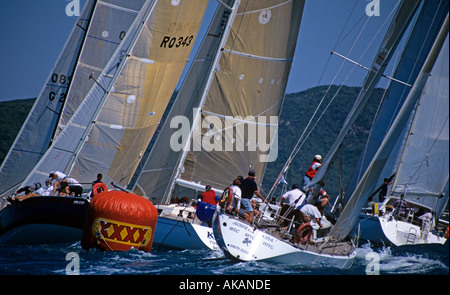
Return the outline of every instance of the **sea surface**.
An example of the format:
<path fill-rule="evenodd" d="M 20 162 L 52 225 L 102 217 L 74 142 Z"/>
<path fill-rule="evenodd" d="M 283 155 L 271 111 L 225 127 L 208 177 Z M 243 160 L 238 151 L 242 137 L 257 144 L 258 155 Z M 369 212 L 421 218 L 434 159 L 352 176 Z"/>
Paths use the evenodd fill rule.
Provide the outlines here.
<path fill-rule="evenodd" d="M 186 275 L 238 276 L 245 275 L 265 276 L 276 275 L 355 275 L 378 274 L 382 276 L 397 275 L 449 275 L 449 249 L 448 242 L 444 245 L 432 245 L 404 247 L 375 247 L 368 244 L 359 245 L 358 255 L 350 269 L 338 269 L 324 265 L 288 265 L 259 262 L 242 262 L 238 263 L 228 260 L 222 253 L 208 250 L 155 250 L 151 253 L 145 253 L 134 249 L 126 252 L 102 252 L 96 249 L 86 251 L 81 248 L 80 242 L 63 244 L 45 245 L 0 246 L 0 280 L 2 275 L 48 275 L 63 276 L 67 274 L 92 275 Z"/>

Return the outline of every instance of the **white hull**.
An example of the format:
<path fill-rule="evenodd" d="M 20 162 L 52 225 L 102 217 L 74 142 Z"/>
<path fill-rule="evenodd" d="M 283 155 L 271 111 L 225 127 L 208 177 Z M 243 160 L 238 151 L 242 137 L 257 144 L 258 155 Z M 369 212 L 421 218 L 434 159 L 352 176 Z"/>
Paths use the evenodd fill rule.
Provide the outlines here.
<path fill-rule="evenodd" d="M 194 208 L 175 205 L 169 205 L 165 206 L 158 206 L 158 210 L 161 211 L 158 218 L 153 243 L 153 248 L 157 249 L 161 247 L 171 249 L 203 249 L 220 250 L 216 242 L 211 228 L 201 222 L 196 218 L 189 218 L 189 213 L 195 214 Z M 180 212 L 182 216 L 178 216 Z"/>
<path fill-rule="evenodd" d="M 360 214 L 358 218 L 359 219 L 360 233 L 360 239 L 370 241 L 376 243 L 381 243 L 388 246 L 420 245 L 421 244 L 444 244 L 447 240 L 444 238 L 431 231 L 423 235 L 420 227 L 411 223 L 393 219 L 389 220 L 389 218 L 382 216 L 380 217 L 367 214 Z"/>
<path fill-rule="evenodd" d="M 217 212 L 213 219 L 213 231 L 219 246 L 228 258 L 239 261 L 263 261 L 287 264 L 306 264 L 304 265 L 319 264 L 343 268 L 350 268 L 357 253 L 349 242 L 348 255 L 334 255 L 328 250 L 321 253 L 317 251 L 317 247 L 313 245 L 307 245 L 303 249 L 296 247 L 292 244 L 262 230 L 256 229 L 252 226 L 236 218 Z M 330 252 L 326 255 L 324 252 Z"/>

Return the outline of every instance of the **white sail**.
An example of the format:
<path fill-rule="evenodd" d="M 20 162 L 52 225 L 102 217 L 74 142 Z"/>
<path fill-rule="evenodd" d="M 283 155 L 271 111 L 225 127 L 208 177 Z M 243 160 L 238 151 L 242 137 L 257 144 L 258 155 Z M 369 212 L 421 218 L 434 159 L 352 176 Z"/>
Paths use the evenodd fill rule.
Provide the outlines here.
<path fill-rule="evenodd" d="M 105 181 L 115 181 L 125 185 L 131 177 L 142 153 L 153 133 L 159 121 L 187 60 L 200 24 L 207 3 L 200 0 L 184 1 L 147 1 L 123 40 L 99 77 L 93 77 L 97 81 L 57 139 L 26 180 L 27 183 L 40 179 L 53 170 L 63 171 L 75 177 L 82 183 L 90 183 L 97 173 L 103 173 Z"/>
<path fill-rule="evenodd" d="M 435 74 L 437 70 L 442 70 L 443 65 L 435 60 L 443 61 L 443 55 L 448 55 L 448 51 L 442 50 L 444 42 L 448 44 L 446 40 L 448 37 L 448 15 L 431 50 L 423 67 L 397 117 L 372 161 L 355 190 L 330 234 L 337 238 L 344 238 L 352 230 L 358 215 L 366 201 L 369 195 L 377 184 L 376 180 L 379 178 L 382 171 L 385 167 L 390 157 L 392 152 L 405 129 L 406 124 L 410 121 L 410 116 L 416 106 L 418 101 L 426 92 L 431 90 L 429 86 L 437 87 L 432 81 L 436 75 L 437 80 L 441 80 L 440 75 L 442 74 Z M 440 86 L 445 88 L 445 83 L 441 82 Z M 448 77 L 446 86 L 448 90 Z M 448 94 L 446 97 L 448 105 Z M 448 62 L 447 64 L 447 74 L 448 72 Z M 447 170 L 447 180 L 448 178 L 448 168 Z"/>
<path fill-rule="evenodd" d="M 449 177 L 449 101 L 448 97 L 449 89 L 449 46 L 447 37 L 422 94 L 409 134 L 395 179 L 393 187 L 393 193 L 399 195 L 404 193 L 406 198 L 423 204 L 433 209 L 440 215 L 445 202 L 436 208 L 437 202 L 440 197 L 444 201 L 448 196 L 443 197 L 443 192 Z"/>
<path fill-rule="evenodd" d="M 89 182 L 96 173 L 102 172 L 105 180 L 115 181 L 124 186 L 128 184 L 142 156 L 160 121 L 174 89 L 187 62 L 201 23 L 206 8 L 207 2 L 200 0 L 179 1 L 160 1 L 156 3 L 154 9 L 128 56 L 125 66 L 115 82 L 107 98 L 90 131 L 89 136 L 78 153 L 70 174 L 82 182 Z"/>
<path fill-rule="evenodd" d="M 90 0 L 87 1 L 81 14 L 74 26 L 64 47 L 47 80 L 30 111 L 28 116 L 9 151 L 0 168 L 0 195 L 3 196 L 10 194 L 17 189 L 51 144 L 56 125 L 67 94 L 70 79 L 76 66 L 77 60 L 85 38 L 86 32 L 92 12 L 96 1 Z"/>
<path fill-rule="evenodd" d="M 76 68 L 71 78 L 71 86 L 67 94 L 65 103 L 59 119 L 57 134 L 63 129 L 91 88 L 94 84 L 94 80 L 88 78 L 93 73 L 96 78 L 101 73 L 121 42 L 124 38 L 128 30 L 141 9 L 145 0 L 126 1 L 128 0 L 104 0 L 96 2 L 92 17 L 89 22 L 88 33 L 78 60 Z"/>

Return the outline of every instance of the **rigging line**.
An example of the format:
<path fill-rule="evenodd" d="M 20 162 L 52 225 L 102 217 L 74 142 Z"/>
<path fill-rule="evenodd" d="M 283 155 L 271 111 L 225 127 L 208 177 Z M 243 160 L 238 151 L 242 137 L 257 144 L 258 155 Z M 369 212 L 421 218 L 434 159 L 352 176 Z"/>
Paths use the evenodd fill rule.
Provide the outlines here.
<path fill-rule="evenodd" d="M 309 131 L 305 138 L 302 138 L 305 136 L 306 132 L 312 123 L 319 110 L 322 105 L 334 82 L 341 71 L 345 62 L 342 62 L 338 70 L 328 88 L 321 100 L 310 120 L 304 130 L 294 149 L 289 158 L 291 162 L 295 157 L 301 149 L 308 138 L 315 128 L 322 117 L 336 97 L 339 92 L 344 85 L 344 83 L 349 77 L 355 67 L 349 72 L 343 82 L 338 89 L 328 104 L 325 109 L 320 115 L 316 122 L 313 126 Z M 361 29 L 359 34 L 357 38 L 352 45 L 349 52 L 350 53 L 353 49 L 356 44 L 356 42 L 361 35 L 368 21 L 366 21 L 365 25 Z M 292 159 L 290 159 L 291 157 L 292 155 Z"/>
<path fill-rule="evenodd" d="M 281 6 L 286 5 L 288 3 L 292 2 L 292 0 L 289 0 L 282 3 L 268 7 L 267 7 L 261 9 L 249 11 L 244 12 L 236 14 L 238 15 L 242 15 L 254 13 L 260 12 L 272 9 L 277 8 Z"/>
<path fill-rule="evenodd" d="M 391 11 L 387 18 L 384 21 L 382 25 L 373 37 L 363 52 L 358 60 L 358 61 L 361 60 L 369 48 L 370 48 L 376 37 L 389 19 L 400 3 L 400 0 L 396 5 Z M 348 54 L 352 51 L 356 44 L 356 42 L 360 37 L 366 26 L 368 24 L 369 18 L 368 18 L 358 34 L 350 49 L 349 50 Z M 348 80 L 349 75 L 353 72 L 354 68 L 352 70 L 347 76 L 336 93 L 332 100 L 334 100 L 334 99 L 344 84 L 344 82 Z M 337 77 L 337 75 L 340 71 L 342 68 L 343 64 L 342 63 L 340 68 L 339 68 L 338 72 L 333 79 L 332 83 L 334 82 Z M 328 92 L 331 87 L 331 84 L 329 88 L 327 91 L 318 107 L 319 108 Z M 321 115 L 313 127 L 314 128 L 311 129 L 314 129 L 318 122 L 322 116 L 323 118 L 324 112 L 323 111 Z M 314 117 L 318 110 L 317 108 L 316 111 L 305 129 L 309 127 L 309 125 Z M 312 132 L 312 130 L 307 134 L 307 138 Z M 297 153 L 299 152 L 297 151 L 294 156 L 294 158 Z M 329 103 L 326 109 L 328 108 L 330 104 Z M 304 143 L 306 140 L 305 138 Z"/>
<path fill-rule="evenodd" d="M 340 66 L 327 89 L 325 93 L 319 103 L 314 112 L 303 131 L 300 137 L 292 150 L 279 175 L 268 194 L 270 196 L 274 190 L 281 175 L 287 172 L 291 163 L 301 149 L 311 133 L 324 113 L 320 116 L 319 120 L 317 120 L 313 127 L 305 138 L 304 137 L 308 129 L 309 128 L 323 103 L 332 86 L 336 80 L 342 69 L 344 65 L 344 61 L 342 61 Z M 365 23 L 361 28 L 358 34 L 350 48 L 347 54 L 350 54 L 353 49 L 365 28 L 370 18 L 367 18 Z M 343 86 L 343 82 L 334 96 L 333 95 L 332 102 L 337 95 L 337 94 Z M 348 74 L 344 81 L 345 82 L 353 71 L 354 67 L 353 67 L 352 71 Z M 363 57 L 361 55 L 360 59 Z"/>
<path fill-rule="evenodd" d="M 441 129 L 434 140 L 433 141 L 433 142 L 427 151 L 423 159 L 414 172 L 410 177 L 410 178 L 406 184 L 405 185 L 407 186 L 411 184 L 414 177 L 416 176 L 420 169 L 426 161 L 427 161 L 431 151 L 434 147 L 440 136 L 444 130 L 447 125 L 448 127 L 448 123 L 449 117 L 448 114 L 445 120 L 442 125 Z"/>
<path fill-rule="evenodd" d="M 356 29 L 356 27 L 364 17 L 364 15 L 362 15 L 360 19 L 358 21 L 349 31 L 344 37 L 341 41 L 339 41 L 345 29 L 345 28 L 349 22 L 350 19 L 358 3 L 358 0 L 355 0 L 355 3 L 348 17 L 347 18 L 346 22 L 343 27 L 339 35 L 333 48 L 334 51 L 346 38 L 355 27 Z"/>

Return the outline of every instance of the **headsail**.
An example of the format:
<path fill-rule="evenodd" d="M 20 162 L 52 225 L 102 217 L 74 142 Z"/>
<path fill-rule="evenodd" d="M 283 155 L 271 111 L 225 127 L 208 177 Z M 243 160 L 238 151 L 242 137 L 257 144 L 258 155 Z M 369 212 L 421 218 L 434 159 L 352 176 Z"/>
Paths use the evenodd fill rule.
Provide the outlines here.
<path fill-rule="evenodd" d="M 27 182 L 39 179 L 53 170 L 64 171 L 75 177 L 82 183 L 90 183 L 97 173 L 103 173 L 105 182 L 113 180 L 125 186 L 132 176 L 141 154 L 146 147 L 159 121 L 187 60 L 199 27 L 207 3 L 201 0 L 177 1 L 153 1 L 146 2 L 127 34 L 99 77 L 94 85 L 51 148 L 35 168 L 32 174 L 27 178 Z"/>
<path fill-rule="evenodd" d="M 445 75 L 445 71 L 441 71 L 443 67 L 447 66 L 447 86 L 446 98 L 448 106 L 448 63 L 442 64 L 444 55 L 448 57 L 448 28 L 449 22 L 447 13 L 446 19 L 417 79 L 414 84 L 397 117 L 372 161 L 348 202 L 330 234 L 337 238 L 344 238 L 352 229 L 356 221 L 358 215 L 375 185 L 377 185 L 376 181 L 385 167 L 394 148 L 403 133 L 413 111 L 419 100 L 427 97 L 429 92 L 438 91 L 438 96 L 441 96 L 440 90 L 432 90 L 436 86 L 434 80 L 436 75 L 437 81 L 442 81 L 441 75 Z M 447 130 L 447 156 L 448 158 L 448 128 Z M 445 83 L 439 82 L 441 86 L 445 89 Z M 448 167 L 447 169 L 447 182 L 448 180 Z M 447 43 L 447 48 L 442 46 Z M 439 69 L 440 73 L 436 73 Z"/>
<path fill-rule="evenodd" d="M 409 134 L 395 179 L 393 187 L 393 194 L 399 195 L 404 194 L 406 198 L 423 204 L 431 208 L 439 216 L 446 202 L 443 193 L 449 177 L 449 101 L 448 97 L 449 89 L 449 42 L 448 37 L 445 42 L 421 96 L 418 108 L 415 113 L 411 128 L 408 133 Z M 442 202 L 438 202 L 441 197 Z"/>
<path fill-rule="evenodd" d="M 0 195 L 7 195 L 13 192 L 19 186 L 43 155 L 50 145 L 52 141 L 54 131 L 57 124 L 60 112 L 65 100 L 68 89 L 70 77 L 72 76 L 86 34 L 85 33 L 95 4 L 95 0 L 88 0 L 69 37 L 43 88 L 37 98 L 28 116 L 2 164 L 0 168 Z"/>

